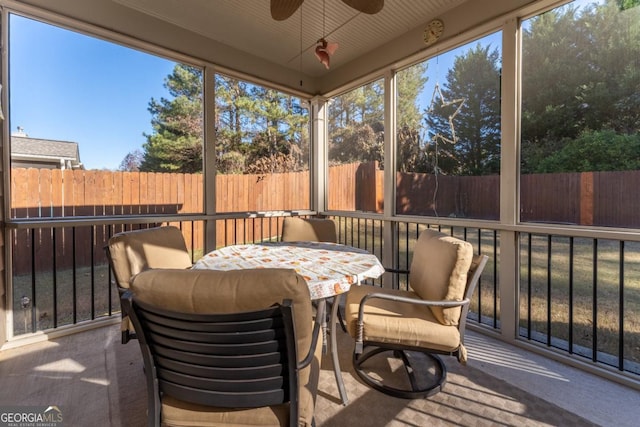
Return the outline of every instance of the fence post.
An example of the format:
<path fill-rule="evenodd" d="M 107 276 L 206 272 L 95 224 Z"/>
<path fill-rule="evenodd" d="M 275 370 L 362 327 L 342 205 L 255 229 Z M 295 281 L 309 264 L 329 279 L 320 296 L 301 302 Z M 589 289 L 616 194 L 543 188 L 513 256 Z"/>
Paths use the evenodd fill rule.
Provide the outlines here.
<path fill-rule="evenodd" d="M 377 175 L 378 165 L 378 161 L 370 161 L 372 162 L 360 163 L 356 172 L 356 182 L 355 186 L 356 194 L 356 210 L 367 212 L 381 212 L 381 207 L 378 202 L 383 190 L 379 189 L 379 181 Z"/>
<path fill-rule="evenodd" d="M 584 172 L 580 174 L 580 195 L 579 193 L 580 206 L 579 225 L 593 225 L 594 201 L 594 191 L 593 172 Z"/>

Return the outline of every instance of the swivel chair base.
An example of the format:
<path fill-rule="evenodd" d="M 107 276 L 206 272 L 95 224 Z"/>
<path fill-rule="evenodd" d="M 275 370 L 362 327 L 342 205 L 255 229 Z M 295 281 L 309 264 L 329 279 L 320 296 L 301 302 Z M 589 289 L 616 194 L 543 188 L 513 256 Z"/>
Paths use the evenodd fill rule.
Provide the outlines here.
<path fill-rule="evenodd" d="M 365 350 L 369 347 L 365 345 L 363 354 L 353 354 L 353 363 L 355 371 L 363 382 L 375 389 L 390 396 L 407 399 L 427 398 L 441 391 L 446 381 L 447 372 L 446 367 L 440 357 L 432 353 L 409 350 L 400 350 L 371 346 L 370 350 Z M 411 389 L 404 389 L 391 386 L 371 376 L 363 366 L 365 362 L 375 356 L 383 355 L 392 352 L 393 357 L 401 359 L 406 374 L 408 378 Z M 430 366 L 434 371 L 432 375 L 429 371 Z"/>

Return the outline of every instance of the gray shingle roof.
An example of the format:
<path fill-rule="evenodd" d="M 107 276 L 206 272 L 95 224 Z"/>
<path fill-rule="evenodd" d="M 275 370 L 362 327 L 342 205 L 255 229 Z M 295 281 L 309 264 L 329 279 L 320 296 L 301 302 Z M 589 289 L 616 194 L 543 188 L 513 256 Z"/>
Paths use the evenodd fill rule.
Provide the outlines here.
<path fill-rule="evenodd" d="M 61 158 L 79 161 L 79 153 L 78 144 L 74 142 L 50 140 L 18 136 L 11 136 L 11 151 L 12 155 L 41 156 L 56 158 Z"/>

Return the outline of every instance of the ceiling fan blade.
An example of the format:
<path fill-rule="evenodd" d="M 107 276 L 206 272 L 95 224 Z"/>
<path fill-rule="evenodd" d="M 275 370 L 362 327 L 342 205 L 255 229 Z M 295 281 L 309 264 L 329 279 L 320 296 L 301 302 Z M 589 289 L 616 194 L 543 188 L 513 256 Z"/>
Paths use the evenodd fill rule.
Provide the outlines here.
<path fill-rule="evenodd" d="M 346 4 L 351 7 L 363 13 L 370 14 L 375 14 L 379 12 L 383 9 L 384 4 L 384 0 L 341 0 Z"/>
<path fill-rule="evenodd" d="M 280 21 L 285 20 L 294 14 L 296 11 L 302 4 L 304 0 L 271 0 L 270 5 L 271 15 L 274 20 Z"/>

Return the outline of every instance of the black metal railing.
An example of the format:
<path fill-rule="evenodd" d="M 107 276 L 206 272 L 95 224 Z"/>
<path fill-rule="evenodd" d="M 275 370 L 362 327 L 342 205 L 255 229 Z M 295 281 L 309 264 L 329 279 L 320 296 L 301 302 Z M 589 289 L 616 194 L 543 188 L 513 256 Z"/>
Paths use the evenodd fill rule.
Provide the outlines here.
<path fill-rule="evenodd" d="M 218 247 L 239 244 L 245 244 L 270 241 L 278 241 L 281 231 L 282 217 L 274 216 L 265 217 L 263 216 L 255 217 L 231 218 L 217 219 L 219 234 L 216 245 Z"/>
<path fill-rule="evenodd" d="M 640 242 L 543 234 L 520 233 L 520 316 L 519 335 L 524 339 L 580 357 L 624 371 L 640 374 L 640 354 L 637 350 L 640 343 L 640 336 L 637 332 L 640 315 Z"/>
<path fill-rule="evenodd" d="M 519 232 L 519 245 L 518 334 L 520 339 L 626 373 L 640 374 L 640 333 L 640 242 L 570 235 Z M 291 213 L 267 213 L 211 217 L 108 219 L 68 222 L 14 222 L 9 227 L 12 244 L 13 336 L 53 329 L 108 317 L 119 313 L 120 306 L 103 249 L 111 235 L 121 231 L 171 224 L 181 228 L 194 262 L 205 252 L 204 232 L 206 221 L 215 221 L 217 234 L 216 246 L 279 240 L 283 217 Z M 489 260 L 473 298 L 469 316 L 471 322 L 496 331 L 501 331 L 499 267 L 501 229 L 458 225 L 439 225 L 406 221 L 391 221 L 373 216 L 331 214 L 331 218 L 336 222 L 339 242 L 364 249 L 377 255 L 385 267 L 405 269 L 410 267 L 413 247 L 421 231 L 430 227 L 471 242 L 475 252 L 489 255 Z M 406 275 L 393 285 L 407 287 Z M 369 283 L 382 287 L 383 278 Z"/>
<path fill-rule="evenodd" d="M 112 315 L 120 311 L 117 296 L 110 284 L 112 280 L 103 248 L 111 236 L 118 232 L 170 224 L 183 229 L 186 242 L 194 262 L 204 254 L 204 240 L 202 233 L 204 220 L 169 220 L 165 222 L 155 219 L 145 222 L 124 223 L 119 218 L 117 223 L 78 225 L 37 223 L 12 229 L 13 283 L 14 319 L 14 335 L 50 329 Z M 404 222 L 397 223 L 392 259 L 385 255 L 383 233 L 385 223 L 382 219 L 332 216 L 337 226 L 338 242 L 364 249 L 376 255 L 386 267 L 408 268 L 412 253 L 412 248 L 421 230 L 429 225 Z M 281 233 L 282 216 L 269 215 L 268 217 L 249 217 L 221 218 L 216 220 L 218 233 L 217 246 L 278 240 Z M 478 287 L 477 300 L 472 308 L 471 319 L 499 328 L 497 281 L 494 262 L 493 271 L 485 273 Z M 492 259 L 497 259 L 496 231 L 451 227 L 438 227 L 443 231 L 474 242 L 478 252 L 486 250 L 493 254 Z M 367 282 L 381 287 L 381 278 Z M 400 285 L 406 286 L 406 279 Z"/>
<path fill-rule="evenodd" d="M 120 312 L 120 306 L 104 250 L 110 237 L 119 232 L 171 224 L 181 228 L 193 261 L 202 255 L 202 240 L 195 231 L 197 222 L 193 220 L 175 221 L 160 221 L 156 219 L 147 222 L 123 223 L 121 219 L 116 223 L 94 223 L 65 221 L 60 223 L 42 222 L 22 223 L 10 229 L 12 257 L 13 336 L 40 331 L 44 331 L 109 317 Z"/>

